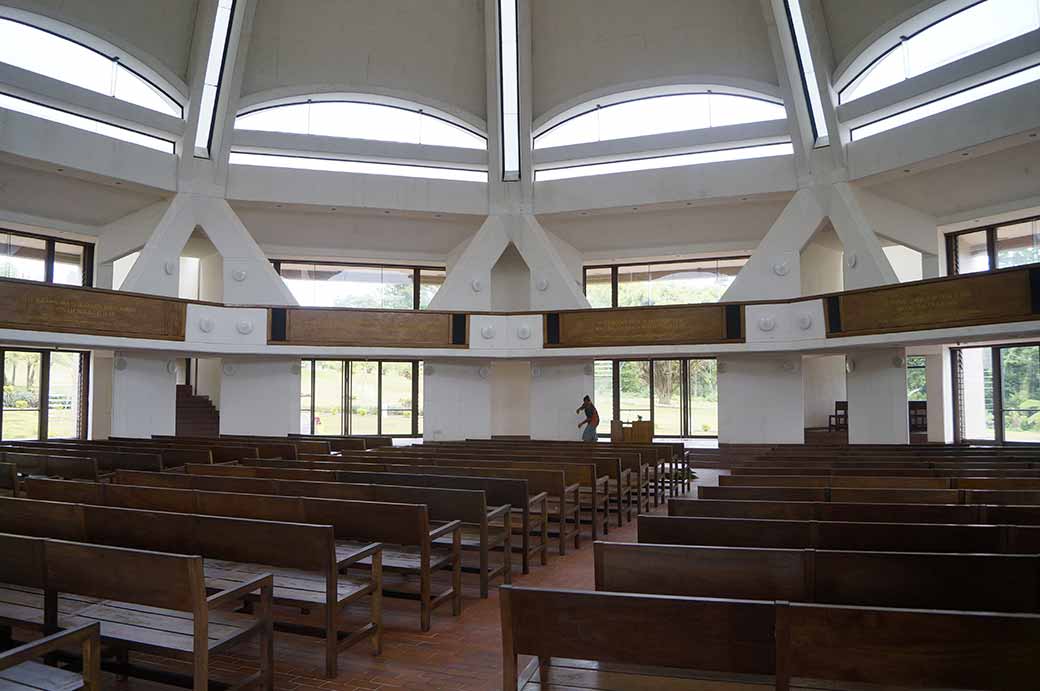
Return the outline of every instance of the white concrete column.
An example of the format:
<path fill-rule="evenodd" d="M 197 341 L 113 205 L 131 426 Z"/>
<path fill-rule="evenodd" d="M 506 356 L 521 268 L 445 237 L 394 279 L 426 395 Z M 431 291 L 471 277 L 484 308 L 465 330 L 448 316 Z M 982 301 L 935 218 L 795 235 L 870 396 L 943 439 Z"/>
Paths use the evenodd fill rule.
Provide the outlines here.
<path fill-rule="evenodd" d="M 532 435 L 535 429 L 531 421 L 532 368 L 529 360 L 496 360 L 491 363 L 490 371 L 491 399 L 491 430 L 493 435 L 506 435 L 517 436 Z"/>
<path fill-rule="evenodd" d="M 825 355 L 821 356 L 805 356 L 802 361 L 804 388 L 805 428 L 824 428 L 829 425 L 830 417 L 834 412 L 835 402 L 847 400 L 845 361 L 844 355 Z"/>
<path fill-rule="evenodd" d="M 849 405 L 849 444 L 909 444 L 908 410 L 905 359 L 905 350 L 901 348 L 888 348 L 879 350 L 857 351 L 848 355 L 851 371 L 847 376 L 847 390 Z"/>
<path fill-rule="evenodd" d="M 943 347 L 939 353 L 925 355 L 926 373 L 928 441 L 950 443 L 954 441 L 952 372 L 949 349 Z"/>
<path fill-rule="evenodd" d="M 118 436 L 147 438 L 153 435 L 171 435 L 175 433 L 176 407 L 176 357 L 169 354 L 132 354 L 116 352 L 113 365 L 111 435 Z"/>
<path fill-rule="evenodd" d="M 582 431 L 577 428 L 577 424 L 584 419 L 584 415 L 576 415 L 574 411 L 581 404 L 583 395 L 594 396 L 593 385 L 593 362 L 533 362 L 531 369 L 530 408 L 531 434 L 538 439 L 567 440 L 580 440 Z M 608 419 L 611 414 L 609 410 L 599 412 L 602 420 L 598 433 L 609 433 Z"/>
<path fill-rule="evenodd" d="M 800 354 L 793 353 L 786 355 L 734 355 L 720 356 L 718 360 L 719 442 L 723 444 L 765 444 L 800 444 L 804 442 L 804 394 Z"/>
<path fill-rule="evenodd" d="M 238 359 L 224 358 L 221 370 L 220 401 L 220 434 L 248 434 L 282 436 L 300 432 L 300 360 L 296 358 L 262 359 Z"/>
<path fill-rule="evenodd" d="M 492 431 L 491 363 L 487 361 L 464 361 L 426 360 L 424 364 L 424 425 L 424 439 L 434 441 L 473 438 L 490 438 Z"/>
<path fill-rule="evenodd" d="M 113 353 L 104 351 L 93 351 L 91 355 L 89 393 L 89 419 L 87 435 L 87 439 L 106 439 L 111 435 L 112 425 L 112 418 Z"/>

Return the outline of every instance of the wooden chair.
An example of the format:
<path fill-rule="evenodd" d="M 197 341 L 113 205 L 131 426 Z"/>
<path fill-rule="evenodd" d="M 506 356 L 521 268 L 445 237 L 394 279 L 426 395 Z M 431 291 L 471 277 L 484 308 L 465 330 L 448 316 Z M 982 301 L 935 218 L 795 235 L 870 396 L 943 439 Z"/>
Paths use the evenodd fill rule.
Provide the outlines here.
<path fill-rule="evenodd" d="M 829 415 L 828 426 L 828 431 L 848 431 L 848 401 L 836 401 L 833 414 Z"/>
<path fill-rule="evenodd" d="M 96 622 L 75 627 L 33 641 L 0 653 L 0 687 L 7 691 L 77 691 L 82 688 L 88 691 L 101 691 L 100 676 L 100 624 Z M 79 644 L 81 652 L 81 671 L 76 672 L 40 663 L 35 660 L 62 649 Z"/>

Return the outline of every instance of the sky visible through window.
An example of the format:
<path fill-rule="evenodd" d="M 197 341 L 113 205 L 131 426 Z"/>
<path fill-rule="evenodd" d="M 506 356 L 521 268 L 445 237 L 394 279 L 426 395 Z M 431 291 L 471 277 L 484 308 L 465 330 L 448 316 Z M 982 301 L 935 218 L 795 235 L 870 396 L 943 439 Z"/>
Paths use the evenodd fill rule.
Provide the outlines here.
<path fill-rule="evenodd" d="M 219 0 L 210 44 L 200 108 L 199 123 L 195 133 L 194 156 L 207 159 L 210 154 L 209 147 L 213 132 L 217 101 L 228 39 L 228 34 L 234 11 L 234 0 Z"/>
<path fill-rule="evenodd" d="M 1040 28 L 1040 0 L 986 0 L 945 19 L 909 37 L 901 37 L 901 41 L 842 90 L 839 101 L 846 103 L 906 80 Z"/>
<path fill-rule="evenodd" d="M 350 138 L 476 149 L 486 149 L 487 143 L 483 137 L 437 117 L 415 110 L 379 104 L 350 101 L 309 101 L 261 109 L 238 116 L 235 122 L 235 129 Z"/>
<path fill-rule="evenodd" d="M 631 100 L 592 109 L 565 121 L 535 137 L 535 148 L 539 149 L 593 142 L 754 122 L 784 119 L 786 114 L 783 104 L 745 96 L 705 92 L 656 96 Z"/>
<path fill-rule="evenodd" d="M 289 156 L 231 152 L 230 163 L 234 165 L 244 165 L 311 170 L 318 171 L 354 173 L 476 182 L 487 183 L 487 172 L 483 171 L 411 165 Z"/>

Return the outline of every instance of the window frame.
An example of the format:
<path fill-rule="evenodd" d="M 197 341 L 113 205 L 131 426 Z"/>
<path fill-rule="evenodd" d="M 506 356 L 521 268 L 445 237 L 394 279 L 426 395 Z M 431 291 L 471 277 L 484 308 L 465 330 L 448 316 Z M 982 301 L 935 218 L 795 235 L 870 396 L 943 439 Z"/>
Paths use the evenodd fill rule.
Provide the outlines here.
<path fill-rule="evenodd" d="M 997 233 L 1000 228 L 1026 223 L 1040 221 L 1040 215 L 1036 215 L 993 223 L 945 233 L 944 238 L 946 252 L 947 276 L 972 275 L 992 272 L 999 269 L 996 265 Z M 980 232 L 986 232 L 987 269 L 969 274 L 963 274 L 959 273 L 957 240 L 960 236 Z M 1040 260 L 1034 262 L 1007 267 L 1000 267 L 1000 269 L 1016 268 L 1040 264 Z"/>
<path fill-rule="evenodd" d="M 0 347 L 0 385 L 6 385 L 6 352 L 34 353 L 40 355 L 39 398 L 37 435 L 35 439 L 7 440 L 2 437 L 4 408 L 0 400 L 0 442 L 13 441 L 59 441 L 63 439 L 87 439 L 89 427 L 90 383 L 90 371 L 91 352 L 71 349 L 45 349 L 26 347 Z M 78 398 L 79 402 L 79 411 L 76 435 L 72 437 L 49 437 L 50 382 L 51 355 L 55 352 L 79 354 L 80 358 L 80 372 Z"/>
<path fill-rule="evenodd" d="M 391 435 L 397 438 L 422 438 L 422 433 L 419 429 L 419 423 L 418 378 L 424 361 L 404 358 L 390 358 L 370 359 L 315 357 L 301 359 L 301 371 L 303 362 L 310 362 L 310 432 L 302 434 L 316 438 L 335 436 L 352 436 L 367 437 L 390 436 L 383 433 L 383 363 L 404 363 L 411 364 L 411 433 L 404 435 Z M 314 431 L 316 375 L 318 361 L 342 363 L 342 399 L 341 430 L 339 434 L 318 434 Z M 351 365 L 356 362 L 368 362 L 376 364 L 377 398 L 377 425 L 375 434 L 352 433 L 351 428 L 351 419 L 350 402 L 352 398 L 353 378 L 351 374 Z M 307 410 L 301 407 L 300 412 Z M 301 390 L 300 395 L 302 400 L 303 394 Z"/>
<path fill-rule="evenodd" d="M 583 294 L 587 296 L 588 278 L 588 270 L 593 269 L 611 269 L 611 304 L 608 308 L 618 308 L 619 290 L 619 269 L 623 267 L 636 266 L 657 266 L 673 264 L 684 264 L 696 262 L 713 262 L 737 260 L 743 259 L 746 263 L 752 256 L 748 255 L 734 255 L 715 257 L 707 257 L 661 260 L 647 261 L 636 261 L 601 264 L 588 264 L 583 266 L 582 283 Z M 717 303 L 681 303 L 685 304 L 719 304 Z"/>
<path fill-rule="evenodd" d="M 421 310 L 421 271 L 434 271 L 444 273 L 447 277 L 447 268 L 442 266 L 419 264 L 395 264 L 366 262 L 320 261 L 273 258 L 270 261 L 276 273 L 282 278 L 281 269 L 283 263 L 294 264 L 319 264 L 325 266 L 351 267 L 412 270 L 412 286 L 413 292 L 412 307 L 407 309 L 417 311 Z M 353 308 L 341 308 L 345 309 L 355 309 Z"/>
<path fill-rule="evenodd" d="M 963 444 L 982 444 L 1008 446 L 1020 445 L 1029 446 L 1040 446 L 1040 441 L 1019 441 L 1006 439 L 1005 422 L 1005 412 L 1019 409 L 1005 408 L 1003 397 L 1004 384 L 1001 353 L 1004 349 L 1036 347 L 1040 350 L 1040 341 L 1003 343 L 989 346 L 963 346 L 950 349 L 954 389 L 953 393 L 954 443 Z M 960 365 L 961 351 L 981 348 L 988 349 L 992 376 L 992 388 L 994 439 L 976 439 L 963 437 L 963 388 L 960 378 Z"/>
<path fill-rule="evenodd" d="M 63 285 L 74 287 L 69 284 L 54 283 L 54 273 L 56 252 L 55 248 L 56 244 L 62 244 L 77 245 L 83 247 L 83 258 L 81 263 L 82 279 L 82 287 L 93 287 L 94 271 L 94 253 L 95 243 L 56 236 L 15 230 L 0 226 L 0 235 L 11 235 L 44 241 L 46 245 L 45 251 L 46 255 L 44 265 L 45 277 L 43 281 L 32 281 L 54 285 Z M 31 279 L 12 279 L 7 280 L 33 280 Z"/>

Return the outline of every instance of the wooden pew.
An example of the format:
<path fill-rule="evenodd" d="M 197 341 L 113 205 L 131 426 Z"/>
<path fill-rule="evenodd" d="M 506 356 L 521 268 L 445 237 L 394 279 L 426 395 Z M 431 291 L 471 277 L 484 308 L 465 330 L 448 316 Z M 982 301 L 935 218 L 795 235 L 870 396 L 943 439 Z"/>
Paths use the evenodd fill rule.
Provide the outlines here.
<path fill-rule="evenodd" d="M 321 439 L 329 444 L 330 449 L 334 452 L 338 452 L 346 450 L 364 450 L 371 447 L 366 446 L 366 442 L 365 438 L 361 437 L 337 436 L 333 437 L 321 435 Z M 289 439 L 310 439 L 315 435 L 289 434 Z"/>
<path fill-rule="evenodd" d="M 69 691 L 73 689 L 84 689 L 88 691 L 101 691 L 100 668 L 100 624 L 96 622 L 70 628 L 0 653 L 0 687 L 7 691 Z M 66 648 L 79 645 L 82 670 L 77 672 L 39 663 L 34 660 Z"/>
<path fill-rule="evenodd" d="M 1040 638 L 1040 615 L 876 608 L 544 589 L 503 586 L 500 597 L 503 650 L 503 689 L 554 691 L 582 689 L 664 689 L 686 691 L 705 688 L 704 672 L 711 672 L 710 682 L 734 689 L 762 689 L 762 680 L 735 679 L 730 682 L 718 675 L 775 675 L 776 691 L 789 691 L 792 677 L 841 682 L 861 682 L 903 687 L 1033 689 L 1040 670 L 1040 657 L 1035 654 Z M 518 668 L 518 655 L 533 655 L 539 659 L 523 671 Z M 572 660 L 595 660 L 592 666 Z"/>
<path fill-rule="evenodd" d="M 874 465 L 859 467 L 773 467 L 765 466 L 743 467 L 727 469 L 728 474 L 732 476 L 755 475 L 783 476 L 798 475 L 869 476 L 904 477 L 945 477 L 949 478 L 968 477 L 1017 477 L 1040 478 L 1040 469 L 1020 469 L 1001 467 L 996 468 L 975 466 L 935 467 L 939 464 L 929 464 L 930 467 L 904 467 L 892 468 Z"/>
<path fill-rule="evenodd" d="M 719 486 L 817 487 L 846 488 L 965 489 L 1018 490 L 1040 490 L 1040 478 L 1016 477 L 993 478 L 989 477 L 900 477 L 866 476 L 810 475 L 777 476 L 771 475 L 732 475 L 719 477 Z"/>
<path fill-rule="evenodd" d="M 0 605 L 0 621 L 11 625 L 39 628 L 48 633 L 58 628 L 100 623 L 102 644 L 111 647 L 124 662 L 116 668 L 122 675 L 136 671 L 128 662 L 129 651 L 141 651 L 185 660 L 191 664 L 194 691 L 209 691 L 209 657 L 253 638 L 259 641 L 259 671 L 240 685 L 259 683 L 265 691 L 273 691 L 273 643 L 271 609 L 273 582 L 271 574 L 260 574 L 233 588 L 219 590 L 207 597 L 202 557 L 55 540 L 0 533 L 0 584 L 20 593 L 21 605 Z M 259 592 L 259 606 L 255 615 L 238 614 L 219 609 Z M 185 626 L 185 619 L 190 616 L 195 626 Z"/>
<path fill-rule="evenodd" d="M 94 457 L 56 455 L 32 449 L 26 449 L 22 452 L 0 451 L 0 461 L 15 467 L 17 474 L 25 476 L 32 475 L 50 477 L 96 481 L 100 478 L 97 461 Z"/>
<path fill-rule="evenodd" d="M 75 457 L 95 459 L 99 474 L 109 474 L 119 469 L 162 471 L 164 467 L 161 454 L 156 452 L 116 451 L 94 447 L 88 448 L 65 446 L 37 446 L 24 444 L 12 445 L 5 443 L 0 446 L 0 450 L 18 453 L 29 453 L 40 452 L 68 457 Z"/>
<path fill-rule="evenodd" d="M 1027 553 L 1040 526 L 1025 526 L 904 523 L 889 523 L 710 518 L 694 518 L 642 515 L 638 524 L 638 542 L 652 544 L 684 544 L 688 545 L 877 551 L 940 552 Z"/>
<path fill-rule="evenodd" d="M 1036 507 L 1038 511 L 1036 517 L 1030 520 L 992 520 L 983 505 L 950 504 L 878 504 L 815 502 L 802 502 L 696 499 L 670 499 L 668 506 L 668 515 L 683 517 L 767 519 L 905 523 L 1014 523 L 1037 524 L 1040 520 L 1040 506 Z"/>
<path fill-rule="evenodd" d="M 17 467 L 14 463 L 6 462 L 0 462 L 0 490 L 5 490 L 10 492 L 12 496 L 18 496 L 19 492 L 19 480 L 17 471 Z"/>
<path fill-rule="evenodd" d="M 336 677 L 338 652 L 370 637 L 377 654 L 381 648 L 380 562 L 382 546 L 376 542 L 349 553 L 337 548 L 332 526 L 282 522 L 202 515 L 191 492 L 180 492 L 175 509 L 169 496 L 160 498 L 163 512 L 150 507 L 150 494 L 167 490 L 64 481 L 35 479 L 26 485 L 30 499 L 0 501 L 0 531 L 48 538 L 80 531 L 77 541 L 121 547 L 200 555 L 204 558 L 205 582 L 209 590 L 233 590 L 262 573 L 273 573 L 275 604 L 313 611 L 314 625 L 281 624 L 288 631 L 321 637 L 325 641 L 326 676 Z M 347 607 L 366 597 L 371 597 L 370 619 L 355 631 L 345 630 L 340 625 Z M 375 561 L 371 579 L 341 576 L 338 571 L 369 557 Z"/>
<path fill-rule="evenodd" d="M 1040 613 L 1040 558 L 1036 555 L 955 554 L 935 553 L 867 552 L 800 549 L 775 549 L 596 542 L 595 547 L 595 590 L 684 596 L 796 601 L 807 603 Z"/>
<path fill-rule="evenodd" d="M 837 502 L 858 503 L 984 504 L 1005 504 L 1040 505 L 1040 490 L 988 490 L 870 489 L 786 487 L 734 486 L 703 486 L 698 486 L 698 498 L 709 499 L 742 500 Z"/>
<path fill-rule="evenodd" d="M 249 435 L 241 435 L 221 434 L 218 439 L 236 442 L 250 442 L 255 441 L 277 443 L 289 443 L 295 445 L 298 456 L 305 453 L 326 454 L 333 451 L 330 442 L 322 437 Z"/>
<path fill-rule="evenodd" d="M 335 470 L 336 481 L 351 483 L 433 487 L 449 489 L 463 489 L 484 491 L 490 507 L 510 506 L 513 525 L 521 536 L 522 573 L 529 574 L 529 559 L 540 554 L 544 565 L 547 554 L 548 526 L 548 516 L 547 491 L 531 493 L 528 478 L 502 478 L 469 476 L 429 475 L 405 472 L 387 472 L 381 467 L 359 464 L 312 461 L 298 461 L 257 459 L 245 461 L 245 465 L 261 467 L 322 469 Z M 529 544 L 529 535 L 542 534 L 542 540 L 533 546 Z"/>
<path fill-rule="evenodd" d="M 147 438 L 114 437 L 109 440 L 121 445 L 133 447 L 186 448 L 203 448 L 209 450 L 214 463 L 225 463 L 250 458 L 258 458 L 259 454 L 257 445 L 228 443 L 218 439 L 208 440 L 199 439 L 192 441 L 173 439 Z"/>
<path fill-rule="evenodd" d="M 207 445 L 220 445 L 240 447 L 244 446 L 255 447 L 258 458 L 284 458 L 293 459 L 298 458 L 296 444 L 289 440 L 283 441 L 277 441 L 254 439 L 226 439 L 216 438 L 158 435 L 153 435 L 152 439 L 192 445 L 203 443 Z"/>
<path fill-rule="evenodd" d="M 488 598 L 490 581 L 501 576 L 507 584 L 511 582 L 512 562 L 511 534 L 511 505 L 505 504 L 489 509 L 483 490 L 370 484 L 353 484 L 342 481 L 337 472 L 322 478 L 314 478 L 322 471 L 315 471 L 312 476 L 293 473 L 300 481 L 277 482 L 274 488 L 278 494 L 390 503 L 425 504 L 431 521 L 438 523 L 461 522 L 461 549 L 478 553 L 479 567 L 462 566 L 463 571 L 478 573 L 481 598 Z M 230 478 L 279 478 L 284 469 L 243 466 L 223 466 L 219 467 L 187 465 L 186 472 L 190 475 L 212 475 Z M 253 489 L 256 483 L 241 483 L 234 485 L 224 482 L 217 487 L 218 491 L 230 486 L 232 491 L 260 492 Z M 503 555 L 502 565 L 495 567 L 490 564 L 490 552 L 500 547 Z M 435 542 L 441 546 L 451 546 L 454 535 L 444 535 Z"/>
<path fill-rule="evenodd" d="M 299 522 L 327 524 L 334 526 L 338 550 L 354 551 L 374 541 L 394 546 L 383 550 L 381 570 L 419 576 L 420 588 L 418 593 L 387 588 L 384 583 L 383 594 L 387 596 L 419 600 L 422 631 L 430 630 L 432 610 L 450 601 L 454 617 L 461 613 L 461 523 L 457 521 L 431 527 L 426 505 L 356 501 L 299 496 L 277 497 L 280 481 L 182 474 L 121 471 L 114 476 L 112 483 L 172 489 L 200 489 L 196 494 L 197 508 L 200 513 L 266 520 L 285 520 L 291 518 Z M 451 571 L 451 586 L 437 594 L 432 591 L 432 573 L 442 569 Z M 446 548 L 436 544 L 437 539 L 449 535 L 453 537 L 452 547 Z M 228 490 L 248 486 L 253 494 Z M 356 565 L 367 568 L 372 562 L 367 557 Z"/>
<path fill-rule="evenodd" d="M 154 443 L 146 446 L 119 443 L 106 440 L 53 440 L 47 441 L 17 442 L 21 446 L 61 453 L 65 451 L 93 451 L 120 453 L 144 453 L 160 455 L 162 462 L 162 469 L 166 470 L 181 467 L 189 463 L 213 463 L 213 458 L 209 449 L 201 447 L 168 448 Z M 115 469 L 102 467 L 106 472 Z M 136 469 L 130 466 L 126 469 Z"/>

